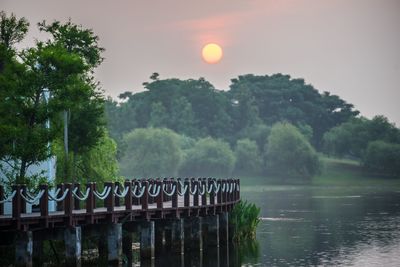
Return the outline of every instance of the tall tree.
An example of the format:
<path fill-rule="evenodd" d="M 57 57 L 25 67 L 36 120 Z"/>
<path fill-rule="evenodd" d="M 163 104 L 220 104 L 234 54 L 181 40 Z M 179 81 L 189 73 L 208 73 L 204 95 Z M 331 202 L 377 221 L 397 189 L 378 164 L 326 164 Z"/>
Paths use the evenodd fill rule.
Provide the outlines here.
<path fill-rule="evenodd" d="M 17 20 L 13 15 L 9 18 L 2 14 L 1 16 L 2 34 L 0 46 L 0 60 L 3 66 L 0 70 L 0 88 L 1 136 L 2 160 L 8 162 L 15 162 L 14 167 L 18 168 L 18 175 L 16 181 L 20 183 L 25 182 L 27 168 L 31 165 L 44 160 L 50 156 L 49 143 L 59 136 L 60 124 L 60 113 L 64 110 L 75 110 L 95 118 L 75 129 L 79 132 L 73 135 L 82 137 L 78 144 L 73 139 L 71 144 L 78 149 L 93 146 L 94 142 L 87 139 L 100 137 L 94 132 L 101 131 L 102 96 L 92 76 L 93 69 L 102 61 L 100 54 L 102 50 L 97 44 L 97 37 L 89 30 L 84 30 L 80 27 L 70 22 L 63 24 L 56 22 L 48 25 L 44 22 L 39 24 L 40 29 L 51 34 L 52 38 L 45 42 L 37 41 L 34 47 L 18 51 L 14 50 L 11 45 L 21 40 L 26 31 L 27 23 L 25 19 Z M 45 102 L 44 95 L 47 90 L 51 96 L 49 100 Z M 48 128 L 44 126 L 48 121 L 52 121 L 52 127 Z M 11 27 L 2 27 L 5 25 L 15 25 Z M 70 116 L 72 120 L 75 116 Z"/>

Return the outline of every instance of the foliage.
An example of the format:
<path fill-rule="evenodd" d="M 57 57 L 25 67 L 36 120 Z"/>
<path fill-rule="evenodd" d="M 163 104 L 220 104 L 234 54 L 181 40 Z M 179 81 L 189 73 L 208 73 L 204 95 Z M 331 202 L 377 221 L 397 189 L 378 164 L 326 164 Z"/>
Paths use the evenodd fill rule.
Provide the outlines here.
<path fill-rule="evenodd" d="M 65 161 L 64 159 L 65 155 L 63 151 L 62 142 L 60 141 L 53 143 L 53 150 L 57 157 L 57 182 L 79 182 L 83 183 L 92 182 L 98 182 L 115 181 L 120 180 L 118 163 L 116 159 L 117 146 L 114 140 L 109 137 L 107 133 L 105 133 L 96 145 L 89 149 L 81 153 L 69 153 L 70 161 Z M 63 171 L 65 168 L 64 164 L 67 163 L 75 166 L 70 166 L 70 168 L 74 167 L 74 177 L 70 177 L 64 178 Z"/>
<path fill-rule="evenodd" d="M 38 24 L 40 30 L 50 34 L 50 38 L 44 42 L 38 40 L 35 46 L 21 51 L 16 50 L 11 46 L 21 40 L 27 31 L 28 23 L 24 18 L 17 20 L 13 14 L 8 18 L 2 11 L 0 25 L 1 29 L 0 46 L 0 87 L 7 89 L 0 92 L 0 159 L 4 162 L 11 163 L 18 168 L 17 183 L 26 183 L 26 175 L 28 167 L 45 160 L 52 155 L 47 145 L 60 137 L 62 125 L 60 114 L 64 111 L 70 111 L 70 147 L 76 155 L 89 150 L 95 146 L 104 133 L 103 106 L 103 100 L 102 93 L 92 76 L 93 70 L 102 60 L 100 54 L 104 50 L 97 45 L 98 38 L 92 32 L 70 22 L 63 24 L 57 21 L 48 25 L 44 22 Z M 50 95 L 50 99 L 45 100 L 46 91 Z M 51 128 L 46 127 L 50 121 Z"/>
<path fill-rule="evenodd" d="M 241 139 L 237 141 L 235 152 L 236 161 L 235 168 L 235 173 L 250 174 L 259 174 L 262 169 L 262 159 L 256 142 L 248 139 Z"/>
<path fill-rule="evenodd" d="M 230 87 L 230 91 L 232 95 L 237 94 L 242 91 L 250 92 L 255 105 L 257 108 L 259 116 L 265 124 L 269 125 L 281 121 L 287 121 L 295 125 L 306 124 L 312 127 L 313 133 L 313 143 L 318 147 L 320 146 L 322 135 L 331 128 L 340 124 L 357 115 L 358 111 L 353 111 L 353 105 L 347 103 L 338 97 L 327 92 L 321 94 L 311 85 L 305 84 L 304 79 L 293 79 L 288 75 L 279 74 L 259 76 L 250 74 L 244 75 L 232 80 Z"/>
<path fill-rule="evenodd" d="M 208 137 L 209 138 L 200 139 L 194 146 L 194 147 L 186 151 L 186 156 L 180 169 L 179 173 L 184 176 L 200 176 L 204 177 L 211 176 L 225 176 L 230 175 L 234 167 L 235 162 L 235 158 L 234 154 L 227 143 L 225 142 Z"/>
<path fill-rule="evenodd" d="M 28 31 L 29 26 L 29 22 L 24 18 L 17 19 L 13 12 L 8 18 L 4 11 L 0 11 L 0 44 L 4 45 L 5 48 L 10 49 L 14 44 L 19 42 L 23 40 L 25 36 Z"/>
<path fill-rule="evenodd" d="M 247 138 L 256 142 L 259 149 L 261 153 L 264 152 L 264 148 L 266 147 L 266 143 L 271 130 L 271 127 L 268 126 L 264 124 L 255 124 L 255 125 L 245 128 L 238 134 L 239 139 L 243 139 Z"/>
<path fill-rule="evenodd" d="M 266 150 L 266 161 L 267 171 L 284 176 L 291 176 L 310 177 L 319 172 L 319 162 L 317 154 L 306 138 L 302 135 L 298 129 L 289 123 L 277 123 L 272 127 L 270 135 L 268 139 L 268 146 Z"/>
<path fill-rule="evenodd" d="M 176 175 L 182 158 L 182 153 L 179 142 L 179 136 L 169 129 L 149 128 L 145 129 L 137 129 L 126 135 L 125 134 L 124 140 L 126 147 L 126 152 L 120 161 L 121 171 L 122 174 L 128 177 L 136 176 L 147 177 L 164 177 Z"/>
<path fill-rule="evenodd" d="M 390 123 L 386 117 L 382 116 L 376 116 L 370 120 L 366 118 L 355 118 L 338 126 L 333 128 L 324 135 L 324 151 L 332 155 L 341 156 L 351 156 L 359 159 L 363 157 L 370 142 L 378 140 L 382 140 L 386 142 L 400 144 L 400 131 L 394 124 Z"/>
<path fill-rule="evenodd" d="M 246 201 L 241 201 L 234 206 L 234 208 L 230 214 L 230 223 L 234 225 L 235 229 L 235 233 L 233 239 L 238 242 L 244 241 L 247 239 L 255 239 L 256 235 L 256 230 L 258 225 L 260 221 L 259 214 L 260 216 L 260 208 L 253 204 Z"/>
<path fill-rule="evenodd" d="M 370 171 L 375 173 L 393 176 L 400 178 L 400 144 L 387 143 L 387 142 L 381 140 L 369 142 L 363 161 L 364 166 Z"/>

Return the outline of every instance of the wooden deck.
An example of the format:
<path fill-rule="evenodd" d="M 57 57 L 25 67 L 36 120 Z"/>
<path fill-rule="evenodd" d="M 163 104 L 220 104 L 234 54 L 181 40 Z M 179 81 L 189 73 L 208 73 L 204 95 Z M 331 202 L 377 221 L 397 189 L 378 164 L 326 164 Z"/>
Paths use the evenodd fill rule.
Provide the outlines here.
<path fill-rule="evenodd" d="M 25 213 L 26 198 L 30 194 L 24 194 L 27 189 L 22 185 L 16 185 L 12 188 L 16 193 L 12 200 L 12 215 L 3 215 L 3 204 L 0 204 L 0 231 L 22 230 L 23 231 L 94 224 L 113 223 L 132 221 L 167 219 L 213 215 L 231 210 L 240 199 L 240 181 L 236 179 L 209 179 L 186 179 L 182 180 L 170 179 L 153 179 L 131 180 L 125 181 L 123 185 L 116 183 L 105 183 L 104 188 L 110 188 L 109 194 L 102 200 L 105 195 L 100 195 L 96 190 L 96 184 L 92 183 L 85 184 L 87 196 L 83 200 L 84 190 L 78 190 L 84 187 L 79 184 L 62 184 L 57 186 L 58 190 L 57 198 L 61 199 L 64 193 L 64 199 L 57 201 L 58 211 L 49 212 L 48 203 L 52 200 L 49 196 L 49 189 L 45 184 L 40 187 L 42 194 L 38 201 L 39 212 Z M 139 187 L 144 194 L 138 197 Z M 121 194 L 125 190 L 126 194 L 122 198 Z"/>

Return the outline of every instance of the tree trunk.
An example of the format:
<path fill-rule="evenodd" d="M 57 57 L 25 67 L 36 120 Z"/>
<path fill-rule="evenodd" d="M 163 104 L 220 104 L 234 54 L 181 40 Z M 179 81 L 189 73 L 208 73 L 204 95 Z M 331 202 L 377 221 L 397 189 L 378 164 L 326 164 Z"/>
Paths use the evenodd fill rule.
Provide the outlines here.
<path fill-rule="evenodd" d="M 24 184 L 25 182 L 25 177 L 27 166 L 27 161 L 24 159 L 22 159 L 20 169 L 19 175 L 16 180 L 16 184 Z"/>

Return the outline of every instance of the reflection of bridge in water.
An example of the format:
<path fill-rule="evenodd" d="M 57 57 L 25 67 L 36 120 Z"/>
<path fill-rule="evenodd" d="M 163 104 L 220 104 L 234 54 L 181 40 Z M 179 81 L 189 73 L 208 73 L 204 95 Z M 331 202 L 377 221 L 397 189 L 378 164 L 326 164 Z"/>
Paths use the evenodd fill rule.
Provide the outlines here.
<path fill-rule="evenodd" d="M 155 179 L 127 180 L 124 184 L 108 182 L 101 188 L 94 183 L 87 183 L 84 190 L 80 184 L 59 184 L 55 190 L 50 191 L 47 185 L 41 185 L 37 193 L 32 193 L 23 185 L 14 185 L 9 196 L 4 196 L 4 190 L 0 187 L 0 223 L 1 245 L 15 245 L 16 266 L 32 266 L 32 258 L 42 254 L 44 240 L 63 240 L 65 245 L 65 262 L 67 266 L 80 266 L 82 258 L 82 240 L 87 238 L 96 240 L 100 259 L 105 258 L 109 265 L 120 265 L 124 253 L 129 266 L 132 266 L 132 244 L 135 239 L 140 242 L 140 259 L 143 264 L 147 263 L 154 264 L 161 254 L 166 261 L 164 266 L 209 266 L 229 266 L 229 232 L 228 213 L 240 199 L 240 181 L 236 179 Z M 4 214 L 4 202 L 12 202 L 12 214 Z M 57 211 L 49 212 L 49 201 L 57 201 Z M 26 212 L 27 204 L 37 205 L 30 214 Z M 185 253 L 191 257 L 184 257 Z"/>

